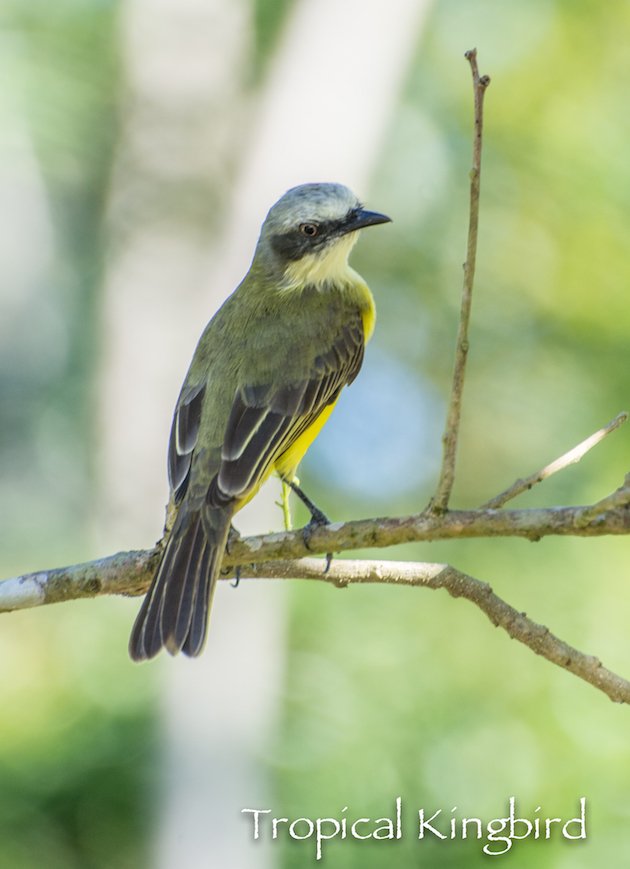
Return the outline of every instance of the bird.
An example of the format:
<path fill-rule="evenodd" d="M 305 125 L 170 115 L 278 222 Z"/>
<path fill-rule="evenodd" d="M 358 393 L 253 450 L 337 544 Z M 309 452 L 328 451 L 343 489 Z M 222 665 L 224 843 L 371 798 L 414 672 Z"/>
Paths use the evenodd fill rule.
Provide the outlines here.
<path fill-rule="evenodd" d="M 362 366 L 365 347 L 375 325 L 375 304 L 367 285 L 347 260 L 362 228 L 390 222 L 388 215 L 365 209 L 351 189 L 339 183 L 308 183 L 289 189 L 271 208 L 264 220 L 249 271 L 203 330 L 176 403 L 168 447 L 169 499 L 164 541 L 157 570 L 134 623 L 129 644 L 130 657 L 137 662 L 155 657 L 163 648 L 172 655 L 199 656 L 205 643 L 212 597 L 231 532 L 233 515 L 252 499 L 273 471 L 296 492 L 312 513 L 308 528 L 329 521 L 299 487 L 296 472 L 301 459 L 328 419 L 344 386 L 353 382 Z"/>

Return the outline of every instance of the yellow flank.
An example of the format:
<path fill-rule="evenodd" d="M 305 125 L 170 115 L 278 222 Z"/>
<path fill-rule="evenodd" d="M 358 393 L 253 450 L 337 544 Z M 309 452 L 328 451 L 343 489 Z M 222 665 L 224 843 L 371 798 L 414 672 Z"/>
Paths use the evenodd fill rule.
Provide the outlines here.
<path fill-rule="evenodd" d="M 315 420 L 296 440 L 289 449 L 282 454 L 275 462 L 268 465 L 258 483 L 246 496 L 236 502 L 235 512 L 239 511 L 255 496 L 274 470 L 282 477 L 293 481 L 298 466 L 310 446 L 319 433 L 331 414 L 336 402 L 325 408 Z"/>
<path fill-rule="evenodd" d="M 364 300 L 365 306 L 362 310 L 362 318 L 363 324 L 365 345 L 370 339 L 373 332 L 376 320 L 376 311 L 374 301 L 371 293 L 367 285 L 361 280 L 358 274 L 356 276 L 358 280 L 357 286 Z"/>
<path fill-rule="evenodd" d="M 328 419 L 336 403 L 336 402 L 325 408 L 315 420 L 296 440 L 287 451 L 282 454 L 275 463 L 275 469 L 280 476 L 292 479 L 300 462 Z"/>

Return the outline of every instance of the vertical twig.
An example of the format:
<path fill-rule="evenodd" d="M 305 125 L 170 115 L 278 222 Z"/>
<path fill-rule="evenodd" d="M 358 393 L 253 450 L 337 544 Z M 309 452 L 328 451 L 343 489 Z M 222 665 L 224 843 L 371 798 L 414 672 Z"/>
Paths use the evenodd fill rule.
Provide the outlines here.
<path fill-rule="evenodd" d="M 465 57 L 469 61 L 472 73 L 474 97 L 474 129 L 472 169 L 470 175 L 470 194 L 469 223 L 466 261 L 464 265 L 464 275 L 460 319 L 456 347 L 452 385 L 445 431 L 442 439 L 443 447 L 443 457 L 438 485 L 430 507 L 435 512 L 443 512 L 447 509 L 453 485 L 466 361 L 469 347 L 468 340 L 468 328 L 470 316 L 477 247 L 483 114 L 483 98 L 490 81 L 488 76 L 480 76 L 478 70 L 476 48 L 465 52 Z"/>

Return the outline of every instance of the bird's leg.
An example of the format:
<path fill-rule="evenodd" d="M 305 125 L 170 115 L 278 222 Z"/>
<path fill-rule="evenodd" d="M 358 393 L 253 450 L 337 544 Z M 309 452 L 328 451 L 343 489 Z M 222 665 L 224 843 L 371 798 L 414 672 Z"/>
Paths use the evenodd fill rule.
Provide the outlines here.
<path fill-rule="evenodd" d="M 306 506 L 311 514 L 311 518 L 309 525 L 316 527 L 323 525 L 331 524 L 329 519 L 311 500 L 294 480 L 283 478 L 283 481 L 287 484 Z"/>
<path fill-rule="evenodd" d="M 304 542 L 306 548 L 310 548 L 310 541 L 313 531 L 318 527 L 331 524 L 329 519 L 323 511 L 319 509 L 303 491 L 294 479 L 282 478 L 283 482 L 287 484 L 306 506 L 311 514 L 311 518 L 308 524 L 304 528 L 302 533 Z M 333 553 L 325 553 L 326 565 L 324 573 L 329 571 L 333 556 Z"/>
<path fill-rule="evenodd" d="M 288 531 L 292 530 L 292 523 L 289 499 L 290 487 L 283 478 L 280 483 L 282 488 L 280 505 L 282 509 L 285 528 Z"/>
<path fill-rule="evenodd" d="M 241 533 L 237 530 L 233 524 L 230 524 L 226 545 L 226 551 L 229 556 L 231 546 L 237 542 L 241 539 Z"/>
<path fill-rule="evenodd" d="M 234 525 L 230 523 L 230 526 L 226 543 L 226 553 L 230 555 L 230 547 L 241 538 L 240 532 L 236 529 Z M 235 580 L 231 584 L 233 588 L 237 588 L 240 582 L 241 576 L 241 568 L 239 564 L 235 568 Z"/>

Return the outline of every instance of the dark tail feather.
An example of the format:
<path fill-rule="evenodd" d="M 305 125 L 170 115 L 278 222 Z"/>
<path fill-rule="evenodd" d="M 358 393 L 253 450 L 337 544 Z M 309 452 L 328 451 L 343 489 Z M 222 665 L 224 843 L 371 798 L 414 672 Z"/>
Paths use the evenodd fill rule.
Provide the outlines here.
<path fill-rule="evenodd" d="M 211 510 L 210 515 L 203 517 L 200 511 L 189 510 L 184 503 L 179 511 L 153 582 L 144 600 L 133 627 L 129 645 L 131 659 L 138 661 L 152 658 L 164 647 L 173 655 L 181 651 L 190 656 L 198 656 L 203 647 L 207 631 L 209 609 L 229 530 L 231 514 L 227 509 Z"/>

